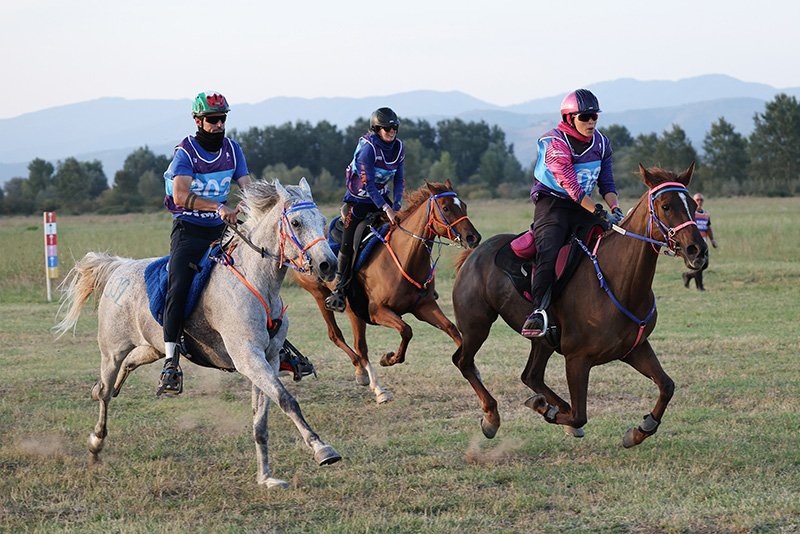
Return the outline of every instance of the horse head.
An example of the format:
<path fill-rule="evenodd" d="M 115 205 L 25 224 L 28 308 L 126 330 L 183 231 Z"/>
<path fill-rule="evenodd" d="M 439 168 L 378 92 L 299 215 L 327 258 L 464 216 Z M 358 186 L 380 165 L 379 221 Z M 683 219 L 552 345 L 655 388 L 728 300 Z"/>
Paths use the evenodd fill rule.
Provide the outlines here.
<path fill-rule="evenodd" d="M 329 281 L 334 278 L 337 261 L 325 237 L 326 220 L 314 202 L 310 187 L 304 177 L 297 186 L 291 185 L 284 187 L 277 178 L 272 182 L 257 180 L 248 185 L 242 193 L 244 209 L 251 219 L 253 228 L 265 227 L 267 232 L 277 233 L 277 251 L 266 251 L 271 255 L 278 257 L 281 264 L 288 264 L 296 270 L 307 273 L 314 273 L 320 280 Z M 273 242 L 266 235 L 267 242 Z"/>
<path fill-rule="evenodd" d="M 460 200 L 449 179 L 444 184 L 430 183 L 426 182 L 427 189 L 431 194 L 428 207 L 429 227 L 431 232 L 442 237 L 446 237 L 463 247 L 473 249 L 478 246 L 481 240 L 481 236 L 472 223 L 467 215 L 467 204 Z"/>
<path fill-rule="evenodd" d="M 649 218 L 648 223 L 648 231 L 651 238 L 656 239 L 663 238 L 663 242 L 671 252 L 682 257 L 687 267 L 692 270 L 702 270 L 708 266 L 708 248 L 697 227 L 693 217 L 696 206 L 687 189 L 694 171 L 694 162 L 680 175 L 655 167 L 646 169 L 639 163 L 639 169 L 642 180 L 649 189 L 647 194 Z"/>

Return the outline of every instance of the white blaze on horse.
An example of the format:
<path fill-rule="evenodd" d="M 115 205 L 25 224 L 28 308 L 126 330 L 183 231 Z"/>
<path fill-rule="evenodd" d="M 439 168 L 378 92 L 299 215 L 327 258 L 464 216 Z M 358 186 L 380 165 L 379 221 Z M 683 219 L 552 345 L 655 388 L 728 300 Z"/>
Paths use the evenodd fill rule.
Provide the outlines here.
<path fill-rule="evenodd" d="M 258 483 L 271 487 L 288 487 L 287 482 L 272 477 L 268 456 L 268 412 L 270 400 L 275 402 L 294 423 L 321 466 L 341 460 L 340 455 L 317 435 L 305 420 L 297 402 L 278 379 L 279 353 L 287 334 L 288 321 L 285 316 L 271 335 L 266 324 L 279 318 L 284 310 L 279 292 L 289 264 L 329 282 L 335 275 L 336 258 L 324 237 L 326 220 L 314 203 L 309 186 L 304 178 L 298 186 L 283 187 L 279 182 L 254 181 L 242 191 L 243 209 L 248 216 L 230 254 L 233 264 L 255 290 L 251 290 L 222 265 L 215 267 L 193 313 L 185 320 L 184 331 L 191 361 L 202 365 L 241 373 L 252 382 L 253 431 L 258 465 Z M 100 380 L 93 386 L 92 397 L 100 403 L 99 419 L 89 439 L 89 449 L 93 459 L 97 460 L 107 434 L 107 410 L 111 398 L 117 395 L 127 376 L 137 367 L 157 361 L 164 356 L 163 330 L 150 311 L 144 276 L 146 266 L 159 258 L 127 259 L 89 251 L 74 267 L 63 282 L 65 318 L 53 328 L 61 335 L 74 328 L 85 302 L 94 292 L 98 315 L 98 342 L 101 354 Z"/>

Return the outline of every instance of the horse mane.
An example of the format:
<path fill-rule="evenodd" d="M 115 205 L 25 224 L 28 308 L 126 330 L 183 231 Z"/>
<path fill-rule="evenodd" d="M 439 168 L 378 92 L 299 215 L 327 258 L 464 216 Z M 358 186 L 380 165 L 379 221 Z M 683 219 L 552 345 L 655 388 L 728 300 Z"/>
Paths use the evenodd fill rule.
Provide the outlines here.
<path fill-rule="evenodd" d="M 242 210 L 249 216 L 260 214 L 263 215 L 276 205 L 280 198 L 276 185 L 277 179 L 274 181 L 262 180 L 253 181 L 242 190 L 239 195 L 242 201 Z M 290 196 L 298 200 L 307 200 L 302 193 L 302 188 L 297 185 L 288 185 L 284 187 Z"/>
<path fill-rule="evenodd" d="M 659 167 L 650 167 L 646 169 L 652 177 L 657 179 L 658 183 L 670 181 L 674 181 L 677 175 L 673 172 Z"/>
<path fill-rule="evenodd" d="M 432 195 L 442 193 L 451 190 L 443 183 L 438 183 L 430 182 L 411 192 L 406 192 L 405 197 L 406 206 L 399 214 L 401 220 L 406 219 L 408 215 L 414 212 L 422 203 L 427 201 Z M 434 189 L 435 193 L 432 193 L 428 186 Z"/>

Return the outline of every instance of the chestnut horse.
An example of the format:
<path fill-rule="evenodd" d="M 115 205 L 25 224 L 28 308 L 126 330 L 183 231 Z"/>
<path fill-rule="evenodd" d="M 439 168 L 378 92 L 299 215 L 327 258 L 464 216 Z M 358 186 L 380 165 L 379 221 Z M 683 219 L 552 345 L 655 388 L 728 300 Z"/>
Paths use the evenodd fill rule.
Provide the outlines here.
<path fill-rule="evenodd" d="M 625 448 L 637 445 L 657 430 L 674 390 L 674 382 L 665 372 L 647 338 L 655 327 L 657 314 L 652 284 L 660 251 L 681 256 L 689 270 L 705 269 L 708 261 L 708 249 L 693 220 L 695 205 L 687 189 L 694 168 L 694 163 L 681 176 L 658 168 L 644 169 L 640 164 L 640 174 L 648 190 L 615 230 L 601 236 L 593 252 L 585 248 L 572 277 L 548 310 L 550 321 L 560 327 L 560 342 L 545 337 L 532 340 L 529 358 L 521 377 L 522 382 L 537 394 L 524 403 L 542 415 L 547 422 L 561 425 L 569 433 L 581 438 L 587 418 L 586 407 L 590 368 L 616 360 L 622 360 L 655 383 L 659 390 L 658 402 L 639 427 L 629 429 L 622 440 Z M 495 266 L 494 257 L 515 235 L 502 234 L 492 237 L 476 249 L 462 253 L 453 290 L 453 305 L 457 324 L 463 335 L 463 342 L 451 359 L 476 392 L 485 415 L 480 422 L 485 437 L 493 438 L 501 424 L 497 403 L 481 381 L 474 359 L 498 315 L 517 333 L 534 306 L 516 291 L 509 278 Z M 557 348 L 564 355 L 571 405 L 545 385 L 544 374 L 549 358 Z"/>
<path fill-rule="evenodd" d="M 401 319 L 406 312 L 446 332 L 458 346 L 462 340 L 456 327 L 444 314 L 437 303 L 434 282 L 435 263 L 439 259 L 433 257 L 433 248 L 447 244 L 440 240 L 446 237 L 458 245 L 473 248 L 479 244 L 481 237 L 467 216 L 467 206 L 459 197 L 448 180 L 444 183 L 427 183 L 419 189 L 406 195 L 406 208 L 399 213 L 400 225 L 392 228 L 359 270 L 354 273 L 348 292 L 347 312 L 352 326 L 355 350 L 347 344 L 332 312 L 325 308 L 324 301 L 331 292 L 329 286 L 315 278 L 295 273 L 297 282 L 314 297 L 328 327 L 328 335 L 332 342 L 346 353 L 355 367 L 356 382 L 361 385 L 369 385 L 379 404 L 393 399 L 392 393 L 381 385 L 369 361 L 366 334 L 366 323 L 382 325 L 397 330 L 402 339 L 397 351 L 385 353 L 380 361 L 382 367 L 404 362 L 408 345 L 413 335 L 411 327 Z"/>

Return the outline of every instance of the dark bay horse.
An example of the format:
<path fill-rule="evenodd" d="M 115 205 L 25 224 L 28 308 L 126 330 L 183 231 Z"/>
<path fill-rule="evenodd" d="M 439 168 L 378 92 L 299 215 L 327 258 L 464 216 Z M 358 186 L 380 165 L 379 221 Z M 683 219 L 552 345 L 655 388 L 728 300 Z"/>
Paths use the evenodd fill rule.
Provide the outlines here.
<path fill-rule="evenodd" d="M 681 256 L 689 269 L 698 270 L 707 267 L 708 249 L 693 220 L 695 205 L 687 190 L 694 168 L 694 163 L 679 176 L 658 168 L 645 169 L 640 165 L 642 179 L 649 189 L 615 230 L 602 236 L 591 257 L 584 253 L 570 281 L 549 309 L 550 318 L 560 327 L 560 353 L 564 355 L 571 405 L 552 391 L 544 382 L 545 367 L 556 348 L 544 338 L 532 339 L 530 354 L 520 380 L 536 393 L 524 404 L 542 415 L 547 422 L 562 425 L 566 431 L 580 438 L 587 420 L 586 407 L 589 375 L 592 367 L 620 359 L 654 382 L 659 390 L 658 402 L 639 427 L 629 429 L 622 440 L 625 447 L 637 445 L 657 430 L 674 390 L 674 382 L 664 371 L 647 338 L 656 325 L 655 297 L 651 288 L 660 250 Z M 485 437 L 493 438 L 501 424 L 497 403 L 481 381 L 474 359 L 498 315 L 518 333 L 526 317 L 533 309 L 532 304 L 517 292 L 507 276 L 494 265 L 495 254 L 516 236 L 507 234 L 492 237 L 475 250 L 462 253 L 452 293 L 456 321 L 464 341 L 451 358 L 476 392 L 485 415 L 480 422 Z M 600 284 L 601 278 L 606 282 L 608 293 Z"/>
<path fill-rule="evenodd" d="M 328 338 L 349 356 L 355 368 L 356 380 L 360 385 L 369 385 L 379 404 L 392 400 L 392 394 L 381 385 L 369 361 L 366 334 L 366 323 L 382 325 L 397 330 L 402 339 L 397 351 L 384 354 L 380 362 L 383 367 L 404 362 L 408 344 L 412 337 L 412 328 L 400 317 L 407 313 L 446 332 L 458 346 L 461 342 L 461 337 L 456 327 L 444 314 L 437 303 L 433 276 L 436 259 L 432 255 L 433 249 L 442 238 L 447 238 L 462 246 L 473 248 L 479 244 L 481 237 L 467 216 L 467 205 L 459 199 L 449 180 L 444 183 L 429 183 L 406 196 L 406 208 L 399 213 L 400 224 L 391 230 L 384 243 L 378 245 L 364 265 L 353 275 L 352 288 L 362 302 L 355 305 L 349 296 L 346 310 L 352 326 L 355 350 L 347 344 L 332 312 L 324 308 L 324 300 L 331 292 L 329 286 L 315 278 L 303 275 L 294 275 L 299 284 L 313 295 L 328 327 Z"/>

